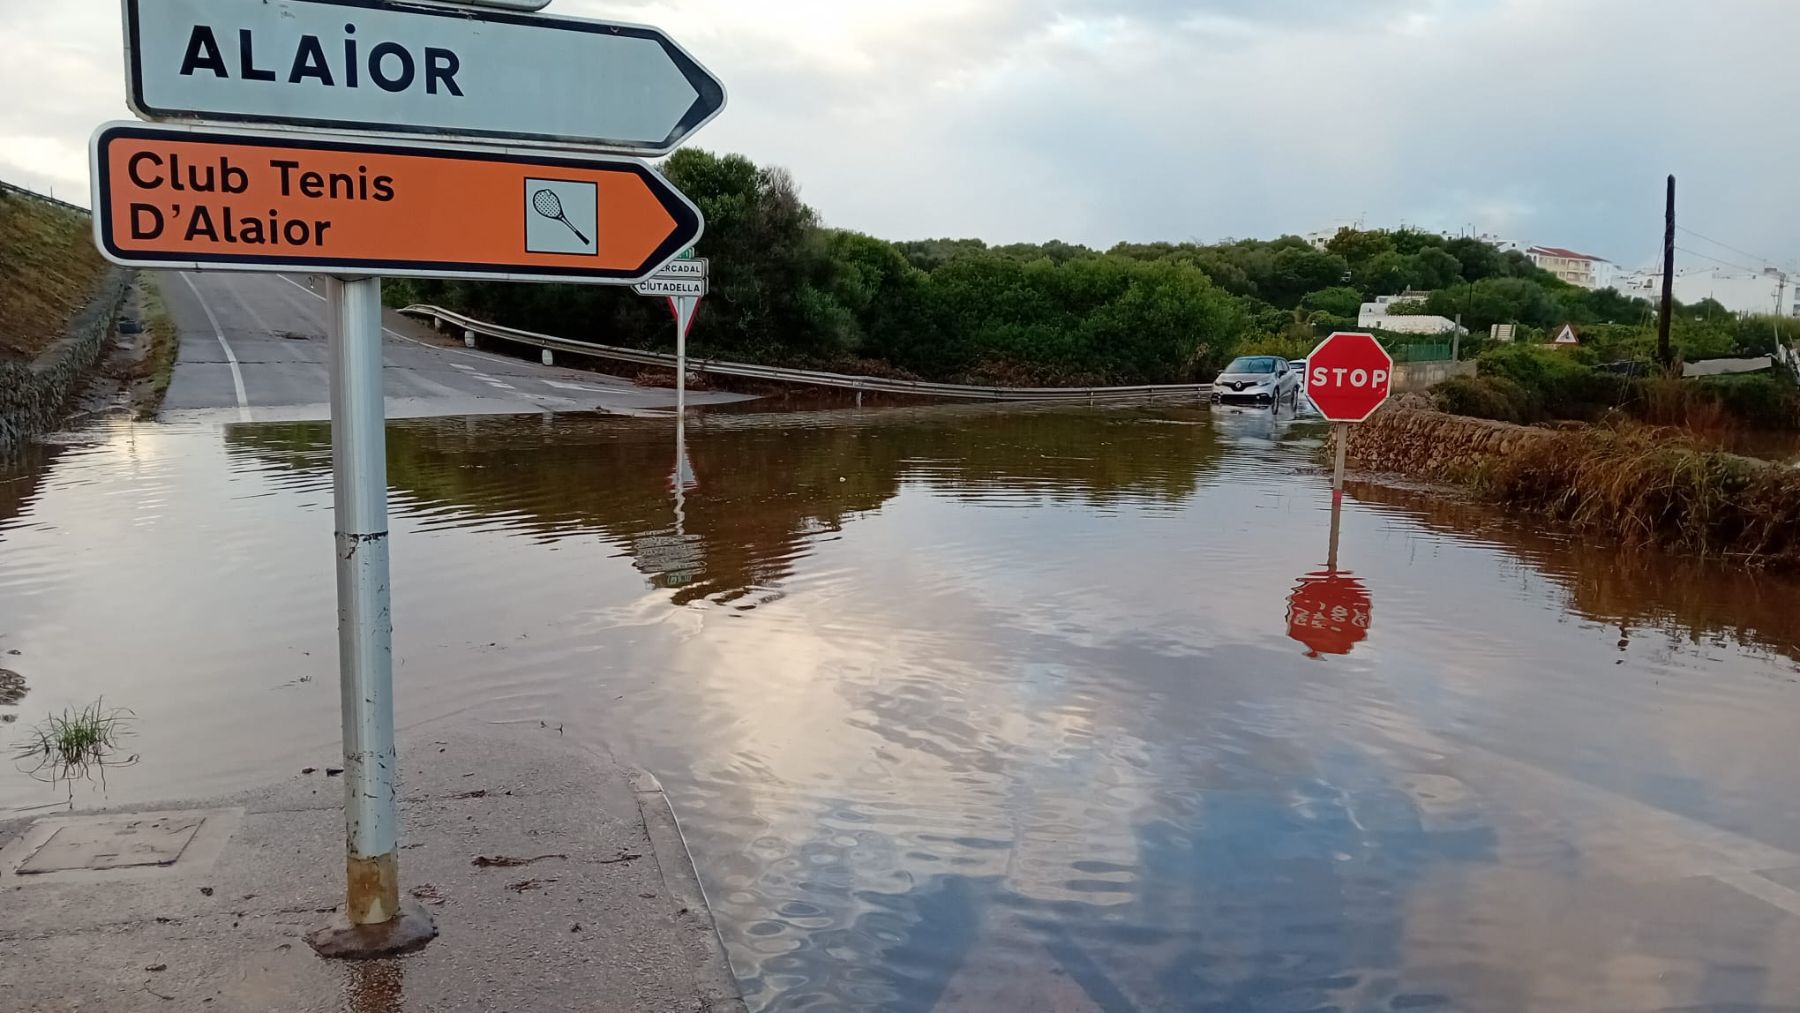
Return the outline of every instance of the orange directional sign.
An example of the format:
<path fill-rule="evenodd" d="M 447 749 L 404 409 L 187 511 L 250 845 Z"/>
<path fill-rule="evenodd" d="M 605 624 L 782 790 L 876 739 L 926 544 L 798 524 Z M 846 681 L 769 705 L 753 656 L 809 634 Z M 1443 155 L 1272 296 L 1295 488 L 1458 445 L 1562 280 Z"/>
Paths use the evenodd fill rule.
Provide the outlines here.
<path fill-rule="evenodd" d="M 354 140 L 301 135 L 110 124 L 95 133 L 91 146 L 95 240 L 107 259 L 129 266 L 473 278 L 627 284 L 647 277 L 699 238 L 703 225 L 697 208 L 644 163 L 630 158 L 572 157 L 540 151 Z"/>

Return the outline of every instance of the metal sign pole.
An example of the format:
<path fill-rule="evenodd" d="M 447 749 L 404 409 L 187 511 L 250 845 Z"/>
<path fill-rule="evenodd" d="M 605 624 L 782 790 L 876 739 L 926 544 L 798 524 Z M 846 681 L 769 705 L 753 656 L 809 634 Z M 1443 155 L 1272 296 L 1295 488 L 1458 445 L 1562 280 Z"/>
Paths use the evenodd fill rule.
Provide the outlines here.
<path fill-rule="evenodd" d="M 1335 458 L 1332 487 L 1334 505 L 1341 504 L 1346 463 L 1347 444 L 1350 428 L 1348 423 L 1338 423 L 1334 425 L 1335 448 Z"/>
<path fill-rule="evenodd" d="M 1342 506 L 1342 500 L 1338 497 L 1334 497 L 1332 505 L 1328 553 L 1327 571 L 1333 573 L 1337 572 L 1340 539 Z"/>
<path fill-rule="evenodd" d="M 678 418 L 685 418 L 686 358 L 685 354 L 688 312 L 688 300 L 683 297 L 676 297 L 675 325 L 677 332 L 677 370 L 676 385 Z"/>
<path fill-rule="evenodd" d="M 402 907 L 399 891 L 390 597 L 381 334 L 380 279 L 326 280 L 331 329 L 330 365 L 339 654 L 346 817 L 346 905 L 334 922 L 307 936 L 314 949 L 326 956 L 371 956 L 402 951 L 427 943 L 437 932 L 428 915 L 414 903 Z"/>

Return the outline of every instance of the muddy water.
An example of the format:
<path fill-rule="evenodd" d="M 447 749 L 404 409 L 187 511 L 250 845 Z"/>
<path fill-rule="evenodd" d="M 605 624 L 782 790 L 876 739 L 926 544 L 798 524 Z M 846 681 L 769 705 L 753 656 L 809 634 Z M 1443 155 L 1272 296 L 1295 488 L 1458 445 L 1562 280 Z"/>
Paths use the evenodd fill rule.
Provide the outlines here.
<path fill-rule="evenodd" d="M 1317 430 L 1249 415 L 1180 410 L 922 408 L 854 413 L 709 415 L 690 425 L 682 483 L 669 421 L 576 417 L 419 420 L 390 427 L 397 674 L 403 724 L 446 715 L 555 725 L 657 771 L 675 799 L 752 1008 L 771 1010 L 1271 1010 L 1776 1008 L 1800 1004 L 1800 807 L 1793 789 L 1800 690 L 1800 586 L 1697 563 L 1627 556 L 1539 531 L 1526 519 L 1373 485 L 1352 488 L 1337 573 L 1324 568 L 1329 490 L 1310 466 Z M 0 662 L 30 686 L 0 744 L 47 710 L 104 697 L 135 712 L 137 765 L 109 774 L 109 802 L 204 795 L 276 779 L 333 756 L 336 718 L 327 430 L 304 426 L 121 426 L 93 431 L 0 476 Z M 55 803 L 59 793 L 0 767 L 0 811 Z"/>

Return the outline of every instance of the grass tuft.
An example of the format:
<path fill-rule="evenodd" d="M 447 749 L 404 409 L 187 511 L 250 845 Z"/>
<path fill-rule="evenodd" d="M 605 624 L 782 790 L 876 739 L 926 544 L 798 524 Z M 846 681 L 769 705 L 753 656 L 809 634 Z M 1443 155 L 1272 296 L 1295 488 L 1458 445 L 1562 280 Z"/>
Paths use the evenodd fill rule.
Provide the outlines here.
<path fill-rule="evenodd" d="M 133 765 L 139 758 L 135 755 L 120 757 L 120 742 L 130 734 L 129 725 L 136 717 L 128 710 L 106 708 L 102 699 L 84 708 L 66 710 L 60 715 L 51 715 L 27 733 L 15 747 L 14 758 L 23 773 L 53 785 L 67 782 L 72 803 L 74 781 L 79 780 L 98 780 L 104 790 L 106 768 Z"/>

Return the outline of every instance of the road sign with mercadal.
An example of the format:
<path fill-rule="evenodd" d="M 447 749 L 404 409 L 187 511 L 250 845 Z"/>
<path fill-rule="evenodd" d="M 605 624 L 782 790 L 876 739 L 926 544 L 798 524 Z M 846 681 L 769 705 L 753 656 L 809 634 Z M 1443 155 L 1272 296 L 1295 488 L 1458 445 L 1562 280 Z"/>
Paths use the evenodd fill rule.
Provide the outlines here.
<path fill-rule="evenodd" d="M 633 158 L 558 154 L 554 152 L 250 131 L 226 131 L 120 123 L 97 130 L 91 144 L 95 238 L 105 257 L 126 266 L 141 266 L 626 284 L 647 278 L 702 234 L 699 210 L 646 164 Z"/>
<path fill-rule="evenodd" d="M 634 291 L 640 295 L 660 297 L 675 297 L 704 298 L 708 293 L 707 279 L 703 276 L 674 276 L 661 273 L 633 285 Z"/>
<path fill-rule="evenodd" d="M 374 0 L 124 0 L 128 104 L 143 119 L 224 121 L 363 131 L 419 133 L 454 139 L 512 139 L 545 144 L 573 144 L 632 154 L 665 155 L 720 111 L 726 102 L 723 84 L 663 33 L 653 27 L 503 11 L 403 5 Z"/>

